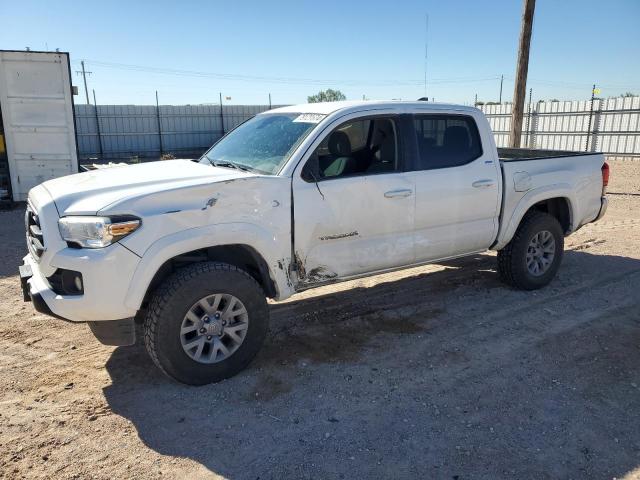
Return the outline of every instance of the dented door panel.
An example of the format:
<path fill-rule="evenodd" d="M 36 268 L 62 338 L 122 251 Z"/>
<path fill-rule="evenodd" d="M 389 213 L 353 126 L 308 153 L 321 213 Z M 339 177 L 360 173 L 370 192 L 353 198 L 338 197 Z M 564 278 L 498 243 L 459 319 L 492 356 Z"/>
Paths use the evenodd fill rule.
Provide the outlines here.
<path fill-rule="evenodd" d="M 406 172 L 342 178 L 309 184 L 300 178 L 294 178 L 294 217 L 296 269 L 301 286 L 326 282 L 364 273 L 413 263 L 413 239 L 414 205 L 413 184 Z M 384 195 L 394 191 L 406 191 L 403 195 L 392 196 Z"/>

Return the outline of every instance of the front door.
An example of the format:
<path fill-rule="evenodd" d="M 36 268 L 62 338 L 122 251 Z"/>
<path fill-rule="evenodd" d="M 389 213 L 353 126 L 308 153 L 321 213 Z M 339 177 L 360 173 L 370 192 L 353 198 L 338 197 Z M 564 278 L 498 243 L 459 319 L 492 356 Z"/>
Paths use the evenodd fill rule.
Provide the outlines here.
<path fill-rule="evenodd" d="M 414 187 L 410 174 L 401 171 L 402 154 L 398 140 L 397 122 L 393 116 L 379 116 L 349 121 L 334 128 L 319 143 L 313 152 L 293 175 L 294 209 L 294 247 L 299 281 L 302 287 L 413 263 Z"/>

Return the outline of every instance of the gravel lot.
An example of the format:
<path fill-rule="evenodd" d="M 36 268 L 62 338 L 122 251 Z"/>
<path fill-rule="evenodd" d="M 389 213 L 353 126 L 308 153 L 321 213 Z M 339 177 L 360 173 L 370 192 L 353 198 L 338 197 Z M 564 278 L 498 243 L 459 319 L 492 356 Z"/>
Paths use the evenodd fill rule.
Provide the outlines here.
<path fill-rule="evenodd" d="M 640 478 L 640 162 L 613 162 L 609 213 L 600 223 L 588 225 L 567 239 L 567 252 L 558 277 L 547 289 L 527 293 L 508 289 L 498 282 L 494 256 L 489 254 L 314 290 L 272 306 L 271 333 L 263 350 L 247 371 L 230 380 L 206 387 L 186 387 L 168 380 L 153 366 L 142 347 L 109 348 L 96 342 L 86 325 L 66 323 L 37 314 L 21 298 L 16 270 L 24 250 L 22 209 L 0 214 L 0 478 L 217 478 L 244 479 L 325 478 L 487 478 Z"/>

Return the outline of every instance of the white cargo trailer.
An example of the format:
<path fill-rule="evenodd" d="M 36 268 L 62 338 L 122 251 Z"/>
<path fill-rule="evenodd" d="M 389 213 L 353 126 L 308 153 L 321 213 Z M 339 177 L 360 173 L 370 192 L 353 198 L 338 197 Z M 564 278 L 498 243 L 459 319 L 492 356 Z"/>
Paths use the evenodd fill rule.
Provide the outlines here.
<path fill-rule="evenodd" d="M 77 172 L 78 166 L 74 117 L 73 98 L 70 73 L 69 54 L 65 52 L 0 51 L 0 198 L 4 195 L 16 201 L 25 201 L 30 188 L 47 180 Z"/>

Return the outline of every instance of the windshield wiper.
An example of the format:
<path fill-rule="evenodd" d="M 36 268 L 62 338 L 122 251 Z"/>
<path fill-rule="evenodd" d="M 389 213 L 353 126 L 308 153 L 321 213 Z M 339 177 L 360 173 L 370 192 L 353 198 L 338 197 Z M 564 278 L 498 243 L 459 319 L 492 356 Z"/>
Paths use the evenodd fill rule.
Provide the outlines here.
<path fill-rule="evenodd" d="M 253 168 L 245 165 L 238 164 L 234 164 L 235 167 L 243 171 L 249 172 L 253 172 L 254 170 Z"/>
<path fill-rule="evenodd" d="M 246 165 L 234 163 L 229 161 L 217 161 L 205 156 L 205 157 L 213 167 L 221 167 L 237 169 L 247 172 L 253 172 L 255 169 L 252 167 Z"/>
<path fill-rule="evenodd" d="M 217 161 L 219 162 L 215 162 L 215 166 L 228 168 L 239 169 L 239 167 L 235 164 L 231 162 L 225 161 Z"/>
<path fill-rule="evenodd" d="M 215 167 L 224 167 L 228 168 L 239 169 L 239 166 L 233 163 L 226 161 L 216 161 L 208 157 L 206 157 L 210 164 Z"/>

